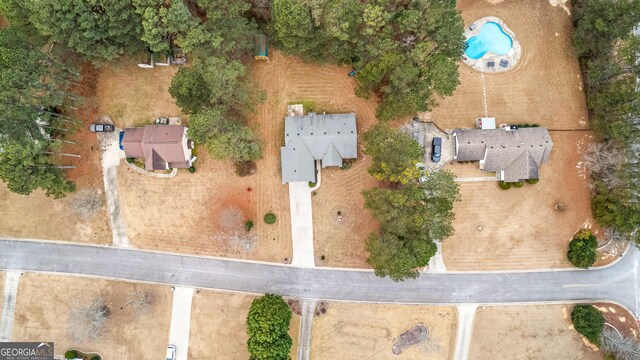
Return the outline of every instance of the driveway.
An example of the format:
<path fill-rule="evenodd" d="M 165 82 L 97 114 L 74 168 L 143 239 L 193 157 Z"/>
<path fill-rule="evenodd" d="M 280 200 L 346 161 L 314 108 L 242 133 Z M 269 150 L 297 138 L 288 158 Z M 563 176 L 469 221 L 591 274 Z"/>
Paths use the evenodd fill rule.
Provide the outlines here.
<path fill-rule="evenodd" d="M 313 239 L 312 195 L 312 191 L 307 182 L 290 182 L 289 188 L 290 205 L 293 253 L 292 265 L 302 267 L 315 267 Z"/>
<path fill-rule="evenodd" d="M 119 198 L 117 170 L 121 159 L 125 157 L 124 151 L 119 149 L 118 138 L 119 131 L 115 131 L 110 133 L 102 133 L 98 134 L 102 149 L 102 163 L 103 179 L 113 235 L 113 246 L 120 247 L 131 247 L 126 231 L 120 208 L 120 202 Z"/>
<path fill-rule="evenodd" d="M 417 279 L 398 283 L 375 276 L 372 271 L 322 268 L 303 268 L 271 263 L 173 254 L 120 248 L 92 246 L 58 242 L 12 240 L 0 240 L 0 270 L 36 271 L 83 275 L 193 287 L 253 293 L 273 293 L 295 298 L 346 301 L 421 304 L 486 304 L 552 302 L 612 301 L 625 306 L 638 316 L 640 306 L 638 302 L 640 250 L 632 246 L 620 260 L 611 266 L 602 269 L 557 271 L 424 273 Z"/>

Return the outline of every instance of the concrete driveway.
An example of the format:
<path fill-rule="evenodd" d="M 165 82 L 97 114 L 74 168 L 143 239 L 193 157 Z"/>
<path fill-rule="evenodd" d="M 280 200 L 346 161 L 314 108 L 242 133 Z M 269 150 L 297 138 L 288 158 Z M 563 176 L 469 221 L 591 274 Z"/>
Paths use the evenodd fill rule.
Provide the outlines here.
<path fill-rule="evenodd" d="M 289 187 L 291 222 L 293 249 L 293 254 L 292 265 L 302 267 L 315 267 L 314 253 L 313 234 L 312 199 L 311 201 L 312 191 L 307 182 L 290 182 Z"/>

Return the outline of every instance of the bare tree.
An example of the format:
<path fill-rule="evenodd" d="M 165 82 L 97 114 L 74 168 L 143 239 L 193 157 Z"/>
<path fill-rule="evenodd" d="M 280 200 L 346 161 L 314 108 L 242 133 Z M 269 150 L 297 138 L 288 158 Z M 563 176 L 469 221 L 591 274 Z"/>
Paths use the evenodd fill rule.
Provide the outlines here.
<path fill-rule="evenodd" d="M 92 189 L 83 189 L 76 194 L 70 202 L 70 205 L 73 212 L 77 214 L 84 219 L 88 218 L 98 213 L 98 211 L 102 208 L 103 204 L 103 199 L 101 195 L 98 190 Z"/>
<path fill-rule="evenodd" d="M 107 320 L 111 313 L 110 309 L 107 305 L 105 300 L 103 297 L 99 297 L 89 304 L 85 306 L 78 305 L 72 310 L 68 324 L 68 332 L 75 341 L 94 340 L 100 336 L 104 330 Z"/>
<path fill-rule="evenodd" d="M 229 207 L 224 209 L 219 213 L 218 217 L 218 221 L 221 226 L 226 230 L 235 230 L 240 228 L 244 226 L 245 218 L 243 211 L 236 207 Z"/>
<path fill-rule="evenodd" d="M 605 353 L 614 355 L 617 360 L 640 360 L 640 342 L 632 337 L 622 336 L 616 331 L 607 325 L 602 332 L 602 347 Z"/>
<path fill-rule="evenodd" d="M 604 229 L 604 234 L 605 238 L 609 241 L 616 242 L 623 242 L 627 241 L 627 239 L 623 234 L 612 228 L 608 227 Z"/>
<path fill-rule="evenodd" d="M 269 22 L 271 19 L 271 0 L 251 0 L 251 6 L 252 4 L 251 10 L 256 18 L 265 22 Z"/>
<path fill-rule="evenodd" d="M 135 289 L 131 291 L 128 299 L 127 306 L 131 306 L 135 312 L 142 313 L 149 309 L 153 304 L 154 299 L 153 294 L 149 291 L 145 289 Z"/>
<path fill-rule="evenodd" d="M 618 170 L 623 161 L 623 157 L 620 151 L 613 146 L 611 142 L 603 142 L 599 143 L 590 143 L 582 159 L 582 166 L 592 178 L 595 177 L 602 181 L 609 187 L 615 187 L 621 185 L 621 180 L 618 175 Z"/>
<path fill-rule="evenodd" d="M 404 47 L 410 47 L 415 45 L 416 41 L 417 38 L 415 34 L 406 34 L 408 35 L 404 35 L 401 39 L 401 45 Z"/>
<path fill-rule="evenodd" d="M 243 228 L 230 231 L 226 231 L 221 233 L 216 236 L 216 239 L 219 240 L 225 241 L 231 244 L 234 248 L 238 249 L 251 250 L 255 245 L 257 238 L 257 234 L 253 231 L 248 231 Z"/>

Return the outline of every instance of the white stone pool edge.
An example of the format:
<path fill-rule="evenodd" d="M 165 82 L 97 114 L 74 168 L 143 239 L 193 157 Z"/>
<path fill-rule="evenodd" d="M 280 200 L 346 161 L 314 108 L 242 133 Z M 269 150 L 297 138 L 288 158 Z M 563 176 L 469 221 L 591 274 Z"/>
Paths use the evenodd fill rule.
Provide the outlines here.
<path fill-rule="evenodd" d="M 482 26 L 488 22 L 494 22 L 500 25 L 500 26 L 505 33 L 511 37 L 512 41 L 512 47 L 506 55 L 499 55 L 489 52 L 480 58 L 478 59 L 470 59 L 463 55 L 463 62 L 474 69 L 486 73 L 497 73 L 507 71 L 515 67 L 521 58 L 522 52 L 522 47 L 514 32 L 500 19 L 492 16 L 488 16 L 477 20 L 465 29 L 465 39 L 468 39 L 479 34 Z M 504 60 L 508 61 L 508 65 L 505 67 L 500 66 L 500 60 Z M 491 61 L 495 62 L 493 67 L 486 66 Z"/>

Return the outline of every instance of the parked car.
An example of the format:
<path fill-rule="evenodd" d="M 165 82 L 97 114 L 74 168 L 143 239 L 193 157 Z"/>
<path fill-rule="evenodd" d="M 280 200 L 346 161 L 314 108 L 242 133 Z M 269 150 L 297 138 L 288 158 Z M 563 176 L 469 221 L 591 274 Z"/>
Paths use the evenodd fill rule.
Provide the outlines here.
<path fill-rule="evenodd" d="M 176 358 L 176 349 L 175 345 L 170 345 L 167 347 L 166 360 L 175 360 Z"/>
<path fill-rule="evenodd" d="M 432 141 L 432 153 L 431 158 L 433 162 L 439 162 L 441 158 L 442 140 L 442 138 L 438 137 L 434 137 Z"/>
<path fill-rule="evenodd" d="M 119 146 L 120 150 L 124 150 L 123 143 L 122 145 L 124 135 L 124 131 L 120 131 L 119 136 Z"/>
<path fill-rule="evenodd" d="M 93 132 L 113 132 L 115 128 L 114 125 L 108 124 L 91 124 L 90 127 L 90 131 Z"/>

